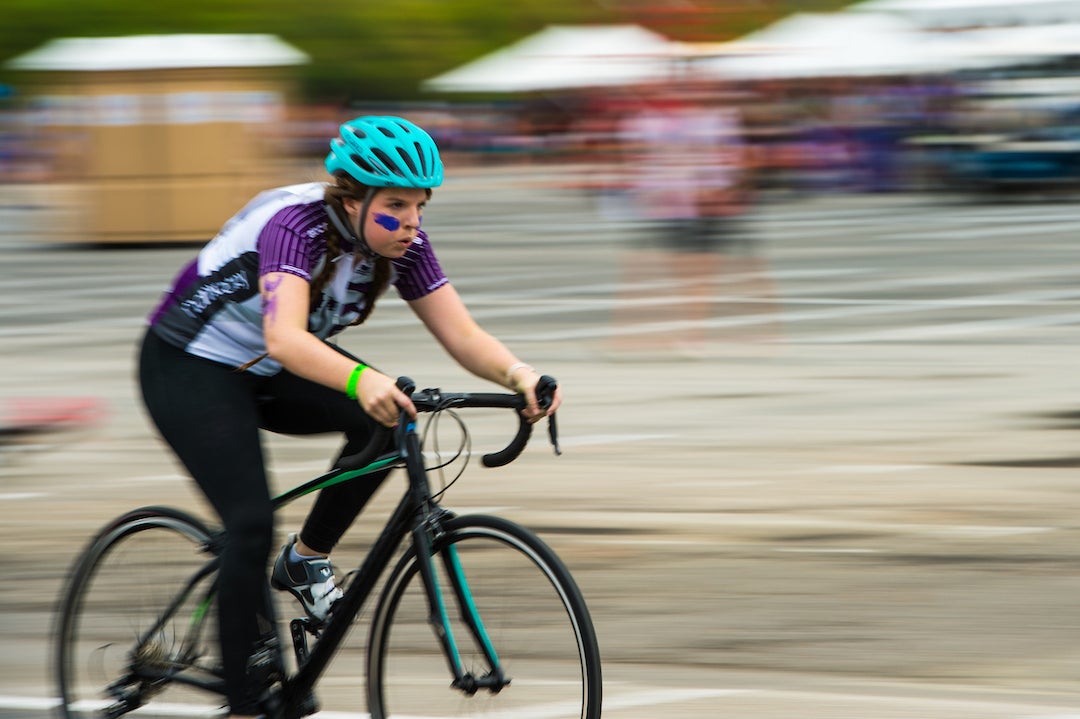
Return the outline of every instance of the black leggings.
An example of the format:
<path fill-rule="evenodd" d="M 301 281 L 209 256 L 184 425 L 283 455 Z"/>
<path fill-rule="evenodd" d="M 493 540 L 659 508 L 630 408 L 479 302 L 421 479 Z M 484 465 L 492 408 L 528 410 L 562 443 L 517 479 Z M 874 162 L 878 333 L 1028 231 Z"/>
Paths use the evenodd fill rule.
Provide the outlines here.
<path fill-rule="evenodd" d="M 144 402 L 155 424 L 221 518 L 228 539 L 222 554 L 219 591 L 220 637 L 228 700 L 233 714 L 258 714 L 257 695 L 261 688 L 247 681 L 247 659 L 272 618 L 267 602 L 266 568 L 273 541 L 273 515 L 259 429 L 299 435 L 344 431 L 346 441 L 342 454 L 359 452 L 377 426 L 358 403 L 342 393 L 284 371 L 267 378 L 192 355 L 164 341 L 151 330 L 144 336 L 138 368 Z M 301 541 L 316 551 L 329 553 L 390 471 L 361 480 L 322 489 L 301 531 Z"/>

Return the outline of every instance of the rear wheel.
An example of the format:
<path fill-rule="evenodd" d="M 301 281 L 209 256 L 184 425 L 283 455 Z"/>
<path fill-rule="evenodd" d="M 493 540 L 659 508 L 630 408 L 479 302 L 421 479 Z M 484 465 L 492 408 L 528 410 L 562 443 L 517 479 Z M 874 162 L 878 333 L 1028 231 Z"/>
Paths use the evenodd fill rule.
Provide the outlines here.
<path fill-rule="evenodd" d="M 220 714 L 222 689 L 213 586 L 217 563 L 212 551 L 213 535 L 200 521 L 182 512 L 161 508 L 146 508 L 127 513 L 102 530 L 78 559 L 62 598 L 56 640 L 56 671 L 62 714 L 65 718 L 116 717 L 149 703 L 151 713 Z"/>
<path fill-rule="evenodd" d="M 402 558 L 385 586 L 373 619 L 368 650 L 368 700 L 372 719 L 415 717 L 540 716 L 556 719 L 596 719 L 600 716 L 601 688 L 600 657 L 592 622 L 581 594 L 566 567 L 546 544 L 523 527 L 494 517 L 472 516 L 450 520 L 434 545 L 439 587 L 464 668 L 480 687 L 453 688 L 447 661 L 428 621 L 428 603 L 413 549 Z M 464 600 L 453 590 L 451 574 L 463 575 L 469 590 Z M 473 632 L 461 618 L 475 612 L 485 631 Z M 498 656 L 493 668 L 489 656 Z"/>

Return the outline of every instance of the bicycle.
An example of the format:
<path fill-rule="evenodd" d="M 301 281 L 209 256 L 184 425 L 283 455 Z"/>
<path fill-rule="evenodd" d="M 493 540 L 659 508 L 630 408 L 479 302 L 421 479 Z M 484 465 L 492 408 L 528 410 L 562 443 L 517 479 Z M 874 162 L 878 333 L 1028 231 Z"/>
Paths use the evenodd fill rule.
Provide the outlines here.
<path fill-rule="evenodd" d="M 383 584 L 370 623 L 366 652 L 367 702 L 372 719 L 485 715 L 600 718 L 602 681 L 597 638 L 585 601 L 566 566 L 540 538 L 514 522 L 488 515 L 457 516 L 437 502 L 445 488 L 433 494 L 418 424 L 402 412 L 398 429 L 375 436 L 362 452 L 340 459 L 331 470 L 275 497 L 275 510 L 316 490 L 390 467 L 405 467 L 406 490 L 358 569 L 347 577 L 343 594 L 323 623 L 302 615 L 289 623 L 295 667 L 288 671 L 273 625 L 249 664 L 267 687 L 260 700 L 267 718 L 298 719 L 319 709 L 313 692 L 362 607 L 395 556 L 399 557 Z M 188 512 L 162 507 L 144 507 L 120 516 L 97 533 L 76 561 L 59 606 L 55 656 L 61 715 L 67 719 L 116 718 L 142 707 L 141 716 L 188 714 L 195 706 L 214 711 L 205 698 L 223 694 L 224 684 L 217 649 L 214 603 L 218 558 L 225 537 Z M 520 414 L 525 399 L 517 394 L 418 392 L 409 378 L 397 380 L 421 413 L 432 413 L 427 424 L 448 410 L 462 430 L 457 455 L 468 454 L 468 429 L 454 409 L 480 407 L 514 409 L 520 421 L 516 435 L 503 450 L 481 457 L 485 466 L 503 466 L 516 459 L 528 443 L 533 428 Z M 542 402 L 549 402 L 556 382 L 545 376 L 537 390 Z M 550 440 L 559 454 L 555 417 L 549 419 Z"/>

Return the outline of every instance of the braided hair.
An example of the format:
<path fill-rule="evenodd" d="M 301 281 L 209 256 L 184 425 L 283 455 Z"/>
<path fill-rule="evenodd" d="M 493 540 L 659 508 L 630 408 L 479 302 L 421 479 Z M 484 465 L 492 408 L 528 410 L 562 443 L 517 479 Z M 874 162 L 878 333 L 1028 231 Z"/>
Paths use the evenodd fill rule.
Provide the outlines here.
<path fill-rule="evenodd" d="M 320 301 L 320 295 L 332 278 L 337 266 L 333 261 L 345 253 L 346 242 L 337 229 L 334 223 L 328 223 L 325 235 L 326 249 L 325 261 L 319 274 L 312 279 L 310 299 L 312 308 Z M 334 184 L 328 185 L 324 195 L 324 201 L 343 218 L 345 214 L 343 199 L 352 199 L 362 202 L 371 189 L 355 180 L 343 171 L 334 174 Z M 391 261 L 387 258 L 378 255 L 374 259 L 374 275 L 366 296 L 366 302 L 358 317 L 349 326 L 362 324 L 373 311 L 376 300 L 387 288 L 391 275 Z"/>

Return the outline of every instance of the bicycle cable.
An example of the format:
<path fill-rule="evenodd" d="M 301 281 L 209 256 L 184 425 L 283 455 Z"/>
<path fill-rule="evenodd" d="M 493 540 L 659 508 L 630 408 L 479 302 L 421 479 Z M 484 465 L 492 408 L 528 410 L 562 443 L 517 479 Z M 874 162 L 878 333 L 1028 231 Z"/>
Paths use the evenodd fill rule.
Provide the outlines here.
<path fill-rule="evenodd" d="M 457 412 L 447 408 L 434 411 L 429 416 L 424 428 L 421 439 L 421 447 L 422 453 L 430 435 L 432 439 L 432 451 L 434 456 L 441 459 L 442 453 L 439 444 L 439 423 L 444 412 L 449 414 L 457 424 L 461 434 L 461 439 L 458 447 L 454 454 L 447 460 L 430 467 L 425 466 L 425 470 L 429 475 L 434 472 L 438 474 L 441 489 L 431 493 L 431 500 L 438 501 L 445 493 L 464 473 L 468 465 L 468 458 L 471 454 L 471 436 L 465 423 Z M 444 470 L 463 456 L 466 458 L 457 473 L 448 482 Z"/>

